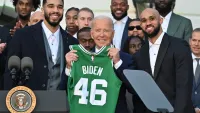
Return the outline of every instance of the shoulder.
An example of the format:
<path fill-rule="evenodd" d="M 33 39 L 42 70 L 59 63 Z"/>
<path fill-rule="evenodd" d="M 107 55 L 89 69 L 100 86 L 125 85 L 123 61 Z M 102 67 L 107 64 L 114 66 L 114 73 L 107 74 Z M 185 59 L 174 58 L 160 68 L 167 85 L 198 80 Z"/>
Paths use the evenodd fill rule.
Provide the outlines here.
<path fill-rule="evenodd" d="M 182 21 L 187 22 L 191 22 L 191 20 L 183 16 L 173 13 L 173 16 Z"/>
<path fill-rule="evenodd" d="M 68 43 L 74 44 L 78 44 L 78 40 L 72 36 L 64 30 L 61 28 L 61 32 L 64 37 L 63 38 L 64 40 L 68 40 L 70 42 Z"/>
<path fill-rule="evenodd" d="M 120 51 L 119 54 L 120 54 L 120 58 L 123 60 L 127 60 L 132 59 L 132 56 L 130 54 Z"/>

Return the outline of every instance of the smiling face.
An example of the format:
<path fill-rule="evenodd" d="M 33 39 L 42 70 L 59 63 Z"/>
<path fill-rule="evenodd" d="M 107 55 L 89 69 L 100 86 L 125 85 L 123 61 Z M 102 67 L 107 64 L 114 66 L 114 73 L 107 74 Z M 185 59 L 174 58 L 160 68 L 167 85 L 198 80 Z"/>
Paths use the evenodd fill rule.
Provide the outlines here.
<path fill-rule="evenodd" d="M 161 30 L 162 19 L 161 19 L 159 14 L 156 10 L 149 8 L 146 9 L 141 13 L 140 18 L 141 22 L 141 26 L 143 30 L 147 35 L 149 38 L 152 38 L 156 36 L 156 34 L 157 36 L 160 31 L 161 33 L 162 28 Z"/>
<path fill-rule="evenodd" d="M 117 20 L 121 20 L 122 19 L 126 16 L 127 16 L 127 14 L 129 7 L 127 0 L 112 0 L 111 3 L 110 7 L 111 9 L 112 16 Z"/>
<path fill-rule="evenodd" d="M 54 27 L 58 26 L 61 20 L 62 20 L 63 14 L 63 10 L 64 12 L 63 8 L 63 4 L 62 0 L 46 0 L 48 1 L 44 4 L 43 9 L 43 11 L 45 19 L 46 22 L 50 25 Z"/>
<path fill-rule="evenodd" d="M 193 31 L 192 36 L 189 42 L 190 43 L 190 47 L 192 51 L 192 52 L 195 56 L 200 57 L 200 31 L 198 32 L 194 32 Z"/>
<path fill-rule="evenodd" d="M 100 48 L 104 46 L 110 45 L 112 41 L 114 34 L 114 32 L 112 24 L 112 20 L 111 20 L 107 18 L 101 18 L 103 19 L 98 19 L 94 20 L 92 24 L 91 35 L 98 49 L 99 48 Z"/>

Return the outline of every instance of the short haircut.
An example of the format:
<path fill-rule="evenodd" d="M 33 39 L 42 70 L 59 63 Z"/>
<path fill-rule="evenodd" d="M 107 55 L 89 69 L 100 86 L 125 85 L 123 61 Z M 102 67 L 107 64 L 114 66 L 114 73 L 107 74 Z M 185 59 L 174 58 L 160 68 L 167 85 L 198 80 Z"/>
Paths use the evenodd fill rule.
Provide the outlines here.
<path fill-rule="evenodd" d="M 67 13 L 70 11 L 74 10 L 78 12 L 79 12 L 79 8 L 73 7 L 70 8 L 66 11 L 65 16 L 67 16 Z"/>
<path fill-rule="evenodd" d="M 196 32 L 200 32 L 200 28 L 195 28 L 192 32 L 192 33 Z M 193 36 L 189 37 L 192 38 L 192 37 Z"/>
<path fill-rule="evenodd" d="M 77 33 L 77 39 L 79 39 L 79 37 L 80 33 L 85 32 L 90 32 L 91 30 L 91 28 L 89 27 L 84 27 L 80 29 Z"/>
<path fill-rule="evenodd" d="M 40 0 L 32 0 L 32 4 L 35 9 L 35 10 L 40 7 Z M 13 4 L 15 8 L 19 0 L 13 0 Z"/>
<path fill-rule="evenodd" d="M 106 19 L 109 20 L 113 30 L 114 30 L 114 25 L 112 19 L 110 17 L 102 15 L 96 17 L 92 20 L 91 24 L 91 28 L 93 28 L 96 20 L 102 19 Z"/>
<path fill-rule="evenodd" d="M 94 19 L 94 14 L 92 10 L 90 8 L 84 7 L 85 8 L 81 8 L 78 13 L 78 16 L 80 12 L 83 11 L 91 13 Z"/>
<path fill-rule="evenodd" d="M 43 6 L 47 1 L 48 0 L 43 0 Z M 64 5 L 64 0 L 62 0 L 62 1 Z"/>
<path fill-rule="evenodd" d="M 133 18 L 135 19 L 130 19 L 132 20 L 128 23 L 130 24 L 131 22 L 138 21 L 140 22 L 140 19 L 138 18 Z"/>

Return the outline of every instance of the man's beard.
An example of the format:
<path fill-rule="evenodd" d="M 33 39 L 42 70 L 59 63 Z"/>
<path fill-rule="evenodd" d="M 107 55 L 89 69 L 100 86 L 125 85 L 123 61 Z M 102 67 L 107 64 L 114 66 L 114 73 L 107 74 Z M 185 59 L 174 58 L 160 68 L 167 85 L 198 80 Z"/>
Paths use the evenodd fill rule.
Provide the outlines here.
<path fill-rule="evenodd" d="M 156 27 L 154 31 L 150 34 L 149 34 L 145 31 L 143 32 L 147 35 L 145 36 L 148 36 L 148 38 L 153 38 L 154 37 L 159 33 L 161 25 L 159 24 L 158 23 L 158 27 Z"/>
<path fill-rule="evenodd" d="M 167 7 L 161 7 L 157 4 L 155 4 L 156 11 L 157 9 L 159 13 L 162 14 L 168 14 L 171 10 L 172 12 L 172 6 L 173 2 L 169 2 L 166 6 Z"/>
<path fill-rule="evenodd" d="M 44 13 L 45 20 L 52 26 L 55 27 L 58 25 L 59 25 L 59 24 L 63 17 L 63 14 L 62 17 L 56 22 L 52 22 L 51 23 L 50 18 L 47 13 Z"/>
<path fill-rule="evenodd" d="M 115 12 L 111 12 L 111 13 L 115 20 L 116 19 L 118 21 L 122 19 L 127 16 L 127 11 L 124 13 L 119 17 L 118 17 L 113 13 Z"/>
<path fill-rule="evenodd" d="M 31 14 L 23 15 L 20 14 L 18 15 L 20 19 L 25 20 L 29 20 Z"/>

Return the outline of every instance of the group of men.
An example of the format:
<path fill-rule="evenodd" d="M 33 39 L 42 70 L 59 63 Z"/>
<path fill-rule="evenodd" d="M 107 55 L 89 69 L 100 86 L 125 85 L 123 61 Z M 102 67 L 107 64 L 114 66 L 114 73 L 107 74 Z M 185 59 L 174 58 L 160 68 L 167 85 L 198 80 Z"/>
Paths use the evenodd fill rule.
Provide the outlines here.
<path fill-rule="evenodd" d="M 175 4 L 175 0 L 155 0 L 155 9 L 147 8 L 140 14 L 139 19 L 130 19 L 127 14 L 129 6 L 127 0 L 111 0 L 111 13 L 114 19 L 104 16 L 100 16 L 94 17 L 94 14 L 91 9 L 87 8 L 80 9 L 73 7 L 67 10 L 65 17 L 67 26 L 65 31 L 59 25 L 63 17 L 64 7 L 64 0 L 43 0 L 42 5 L 42 12 L 38 12 L 40 19 L 36 19 L 32 22 L 27 20 L 31 17 L 30 12 L 38 8 L 39 5 L 37 0 L 14 0 L 13 3 L 18 13 L 18 19 L 11 27 L 7 26 L 0 28 L 0 62 L 0 85 L 2 89 L 9 90 L 15 86 L 12 81 L 8 67 L 8 60 L 11 56 L 16 55 L 21 59 L 24 57 L 29 57 L 33 60 L 34 66 L 29 81 L 25 85 L 33 90 L 68 90 L 67 82 L 71 75 L 72 64 L 80 59 L 76 50 L 70 50 L 69 46 L 79 44 L 83 46 L 88 51 L 98 53 L 105 46 L 115 46 L 108 49 L 107 54 L 113 63 L 113 70 L 116 76 L 114 76 L 122 82 L 122 84 L 119 89 L 118 98 L 116 102 L 115 113 L 126 113 L 130 112 L 127 108 L 127 104 L 125 95 L 127 90 L 134 96 L 132 100 L 134 108 L 132 112 L 137 113 L 153 113 L 149 110 L 148 110 L 123 74 L 123 69 L 132 69 L 143 70 L 149 73 L 174 108 L 174 113 L 200 113 L 200 87 L 199 89 L 200 80 L 199 76 L 200 72 L 199 60 L 200 56 L 200 29 L 198 28 L 192 32 L 192 25 L 190 20 L 186 18 L 173 13 L 173 9 Z M 145 41 L 144 46 L 137 53 L 132 56 L 122 51 L 129 36 L 138 36 Z M 114 91 L 117 84 L 112 86 Z M 20 6 L 27 7 L 20 9 Z M 94 61 L 95 57 L 91 56 Z M 19 75 L 24 74 L 19 72 Z M 104 111 L 97 111 L 97 113 Z"/>

